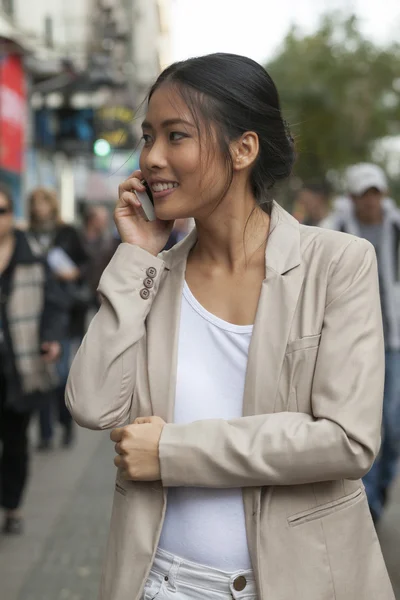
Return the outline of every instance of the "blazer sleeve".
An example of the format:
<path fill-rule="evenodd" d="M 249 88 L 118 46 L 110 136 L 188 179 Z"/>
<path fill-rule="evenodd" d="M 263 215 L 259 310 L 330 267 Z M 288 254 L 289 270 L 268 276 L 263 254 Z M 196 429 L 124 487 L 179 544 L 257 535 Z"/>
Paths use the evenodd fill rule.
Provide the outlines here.
<path fill-rule="evenodd" d="M 365 475 L 370 469 L 379 449 L 384 378 L 384 344 L 375 250 L 364 239 L 351 242 L 344 252 L 328 282 L 326 307 L 312 390 L 312 414 L 285 412 L 245 417 L 229 421 L 219 420 L 207 420 L 186 424 L 167 424 L 163 429 L 159 450 L 162 481 L 164 486 L 199 486 L 216 488 L 300 484 L 341 479 L 357 479 Z"/>
<path fill-rule="evenodd" d="M 163 261 L 137 246 L 122 243 L 118 248 L 110 263 L 103 273 L 99 286 L 101 306 L 91 323 L 84 339 L 71 367 L 66 389 L 66 405 L 78 424 L 89 429 L 105 429 L 125 424 L 130 412 L 132 397 L 135 388 L 137 349 L 138 343 L 145 333 L 145 321 L 158 290 L 165 266 Z M 148 298 L 142 298 L 141 293 L 145 288 L 144 283 L 150 267 L 154 286 L 148 290 Z"/>

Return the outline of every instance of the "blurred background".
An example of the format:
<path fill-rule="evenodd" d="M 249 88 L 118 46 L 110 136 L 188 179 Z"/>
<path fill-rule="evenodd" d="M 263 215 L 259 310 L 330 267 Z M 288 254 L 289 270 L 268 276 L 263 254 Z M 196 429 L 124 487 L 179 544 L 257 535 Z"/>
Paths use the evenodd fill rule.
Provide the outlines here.
<path fill-rule="evenodd" d="M 100 272 L 113 250 L 116 237 L 110 216 L 116 199 L 118 183 L 138 166 L 140 129 L 145 94 L 163 67 L 176 60 L 217 51 L 245 54 L 266 66 L 278 86 L 285 115 L 294 136 L 298 155 L 293 177 L 277 191 L 277 199 L 303 221 L 304 206 L 296 200 L 305 182 L 324 182 L 331 195 L 340 196 L 344 190 L 343 175 L 349 164 L 371 161 L 383 168 L 389 181 L 391 199 L 400 203 L 400 5 L 398 0 L 282 0 L 274 4 L 260 0 L 247 0 L 243 4 L 219 0 L 0 0 L 0 181 L 12 192 L 16 222 L 22 230 L 30 227 L 31 194 L 39 189 L 53 190 L 57 198 L 60 222 L 84 233 L 81 241 L 89 261 L 101 252 L 105 260 L 91 264 Z M 46 446 L 42 428 L 33 419 L 30 429 L 32 449 L 31 474 L 24 507 L 26 526 L 22 536 L 0 536 L 0 600 L 90 600 L 96 598 L 111 507 L 114 473 L 112 448 L 107 435 L 79 430 L 57 443 L 57 433 L 64 423 L 54 423 L 54 436 Z M 392 580 L 400 600 L 400 485 L 398 480 L 378 532 Z M 172 244 L 184 236 L 191 224 L 178 222 Z"/>

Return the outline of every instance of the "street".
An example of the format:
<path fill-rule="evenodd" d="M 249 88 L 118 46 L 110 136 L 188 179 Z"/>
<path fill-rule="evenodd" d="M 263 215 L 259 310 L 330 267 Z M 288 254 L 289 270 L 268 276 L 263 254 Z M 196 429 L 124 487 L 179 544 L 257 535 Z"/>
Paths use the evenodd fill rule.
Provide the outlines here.
<path fill-rule="evenodd" d="M 58 449 L 48 454 L 33 453 L 32 474 L 25 505 L 26 531 L 23 536 L 12 538 L 0 536 L 0 600 L 96 600 L 100 577 L 101 564 L 106 540 L 110 515 L 114 479 L 113 448 L 108 432 L 100 433 L 79 429 L 77 442 L 71 451 Z M 400 600 L 399 548 L 400 544 L 400 479 L 393 493 L 392 500 L 380 527 L 380 537 L 387 564 L 396 593 L 396 598 Z"/>

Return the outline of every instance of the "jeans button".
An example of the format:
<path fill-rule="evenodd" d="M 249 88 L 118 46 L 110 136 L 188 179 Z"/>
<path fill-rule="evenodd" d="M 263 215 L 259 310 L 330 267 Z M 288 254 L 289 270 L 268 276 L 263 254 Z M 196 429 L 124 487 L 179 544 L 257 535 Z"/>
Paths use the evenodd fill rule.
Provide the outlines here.
<path fill-rule="evenodd" d="M 239 576 L 234 580 L 233 585 L 234 589 L 239 592 L 244 590 L 247 584 L 246 578 L 243 576 Z"/>

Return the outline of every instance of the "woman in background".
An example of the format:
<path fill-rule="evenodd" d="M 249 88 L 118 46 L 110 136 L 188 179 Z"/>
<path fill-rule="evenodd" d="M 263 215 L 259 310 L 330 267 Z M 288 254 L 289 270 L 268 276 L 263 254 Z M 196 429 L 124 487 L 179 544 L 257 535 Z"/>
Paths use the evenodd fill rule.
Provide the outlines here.
<path fill-rule="evenodd" d="M 69 412 L 66 408 L 64 400 L 65 388 L 72 356 L 73 346 L 79 344 L 84 334 L 85 315 L 87 310 L 85 288 L 85 270 L 88 258 L 79 235 L 74 227 L 63 222 L 60 216 L 60 207 L 57 195 L 54 190 L 41 187 L 33 190 L 28 198 L 29 216 L 28 238 L 32 249 L 36 255 L 47 256 L 54 273 L 69 300 L 70 305 L 68 329 L 66 338 L 62 342 L 62 354 L 57 366 L 60 384 L 57 394 L 57 405 L 58 419 L 63 429 L 62 444 L 65 448 L 70 446 L 73 440 L 73 422 Z M 53 415 L 52 406 L 48 405 L 42 408 L 39 413 L 40 429 L 40 440 L 38 450 L 48 450 L 52 448 L 53 432 Z M 65 259 L 67 266 L 59 265 L 51 260 L 49 254 L 55 248 Z M 91 301 L 88 296 L 87 302 Z"/>
<path fill-rule="evenodd" d="M 65 300 L 61 290 L 45 262 L 39 257 L 34 255 L 23 232 L 15 229 L 13 215 L 13 202 L 10 192 L 0 184 L 0 506 L 4 511 L 2 530 L 5 534 L 20 534 L 23 530 L 22 501 L 28 477 L 30 453 L 28 435 L 29 421 L 34 410 L 51 402 L 57 383 L 57 376 L 51 364 L 59 358 L 61 350 L 60 342 L 65 334 Z"/>

